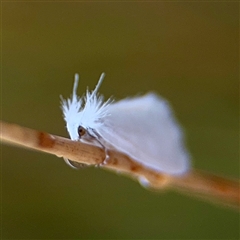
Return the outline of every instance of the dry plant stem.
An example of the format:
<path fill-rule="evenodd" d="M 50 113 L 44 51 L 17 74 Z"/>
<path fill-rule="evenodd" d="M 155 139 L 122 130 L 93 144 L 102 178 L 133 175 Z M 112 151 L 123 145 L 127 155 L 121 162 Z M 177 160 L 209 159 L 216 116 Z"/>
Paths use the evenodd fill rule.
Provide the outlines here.
<path fill-rule="evenodd" d="M 147 179 L 151 188 L 157 189 L 161 189 L 164 187 L 168 187 L 184 191 L 189 194 L 193 194 L 198 196 L 210 198 L 213 201 L 217 200 L 221 203 L 240 209 L 240 203 L 239 180 L 233 180 L 194 170 L 190 171 L 184 175 L 178 176 L 172 176 L 158 173 L 137 163 L 122 153 L 115 151 L 109 151 L 109 159 L 106 165 L 101 166 L 104 168 L 114 170 L 118 172 L 124 173 L 134 178 L 141 176 Z M 92 165 L 101 164 L 105 158 L 105 152 L 102 148 L 95 146 L 75 141 L 43 132 L 0 121 L 0 138 L 2 142 L 19 145 L 25 147 L 53 154 L 59 157 L 64 157 L 77 162 Z"/>
<path fill-rule="evenodd" d="M 14 124 L 12 124 L 1 121 L 1 125 L 0 132 L 2 142 L 18 145 L 29 148 L 53 154 L 59 157 L 64 157 L 70 160 L 90 165 L 98 165 L 102 163 L 105 159 L 105 150 L 97 146 L 84 143 L 53 135 L 40 131 L 27 128 Z M 143 176 L 149 180 L 153 184 L 157 185 L 159 187 L 166 183 L 166 181 L 169 177 L 155 172 L 140 165 L 133 161 L 127 156 L 122 153 L 114 151 L 108 150 L 109 159 L 106 165 L 104 165 L 101 167 L 114 170 L 118 172 L 123 172 L 133 177 L 139 176 Z"/>
<path fill-rule="evenodd" d="M 203 199 L 209 200 L 214 203 L 218 202 L 227 206 L 236 208 L 240 210 L 240 181 L 235 179 L 230 179 L 222 177 L 209 173 L 199 170 L 193 170 L 185 175 L 180 177 L 176 177 L 171 179 L 171 187 L 179 191 L 183 191 L 191 195 L 199 197 Z"/>

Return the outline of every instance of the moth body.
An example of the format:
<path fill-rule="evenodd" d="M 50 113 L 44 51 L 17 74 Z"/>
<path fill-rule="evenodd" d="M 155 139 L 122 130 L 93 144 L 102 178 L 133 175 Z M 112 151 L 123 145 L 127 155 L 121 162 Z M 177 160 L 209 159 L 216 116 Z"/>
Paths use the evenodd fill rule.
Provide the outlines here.
<path fill-rule="evenodd" d="M 177 122 L 174 117 L 169 105 L 167 101 L 153 93 L 149 93 L 143 96 L 128 98 L 115 102 L 109 99 L 105 102 L 103 96 L 97 93 L 99 87 L 105 74 L 102 74 L 98 83 L 94 91 L 90 92 L 87 90 L 86 96 L 82 98 L 77 97 L 76 91 L 78 82 L 78 75 L 75 75 L 75 80 L 72 98 L 66 100 L 62 100 L 62 107 L 67 129 L 72 140 L 84 140 L 90 142 L 93 140 L 98 142 L 107 149 L 114 149 L 124 153 L 138 163 L 161 173 L 170 174 L 184 174 L 189 168 L 189 156 L 185 148 L 183 141 L 183 134 Z"/>

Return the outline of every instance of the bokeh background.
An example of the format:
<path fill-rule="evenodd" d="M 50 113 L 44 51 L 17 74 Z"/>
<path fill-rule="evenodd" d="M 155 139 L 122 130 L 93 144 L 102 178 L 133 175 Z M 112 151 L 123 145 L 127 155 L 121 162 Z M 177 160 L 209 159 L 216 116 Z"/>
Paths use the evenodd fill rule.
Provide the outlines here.
<path fill-rule="evenodd" d="M 1 118 L 6 121 L 68 137 L 60 108 L 60 94 L 67 98 L 71 93 L 74 73 L 79 72 L 80 78 L 79 95 L 83 94 L 87 86 L 93 89 L 102 71 L 107 73 L 100 91 L 107 97 L 113 96 L 118 99 L 153 90 L 169 100 L 186 134 L 186 143 L 191 154 L 194 167 L 226 176 L 239 177 L 239 6 L 238 2 L 63 2 L 5 2 L 1 3 L 2 24 L 1 37 L 2 45 Z M 39 152 L 3 145 L 1 151 L 1 239 L 84 239 L 136 238 L 149 239 L 239 239 L 239 213 L 173 192 L 154 193 L 146 190 L 132 180 L 101 169 L 89 168 L 78 171 L 71 169 L 59 158 Z"/>

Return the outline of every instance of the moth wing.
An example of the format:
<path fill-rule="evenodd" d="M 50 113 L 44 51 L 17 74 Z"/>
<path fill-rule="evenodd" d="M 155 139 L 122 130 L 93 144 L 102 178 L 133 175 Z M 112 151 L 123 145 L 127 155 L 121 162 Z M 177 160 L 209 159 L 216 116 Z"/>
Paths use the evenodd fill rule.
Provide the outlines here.
<path fill-rule="evenodd" d="M 151 93 L 144 96 L 124 99 L 115 103 L 112 103 L 109 107 L 109 116 L 106 116 L 103 120 L 103 126 L 97 130 L 100 135 L 106 142 L 107 145 L 127 154 L 133 159 L 139 163 L 152 169 L 169 174 L 181 174 L 187 171 L 189 167 L 189 156 L 184 146 L 182 133 L 178 124 L 175 119 L 167 102 L 153 93 Z"/>

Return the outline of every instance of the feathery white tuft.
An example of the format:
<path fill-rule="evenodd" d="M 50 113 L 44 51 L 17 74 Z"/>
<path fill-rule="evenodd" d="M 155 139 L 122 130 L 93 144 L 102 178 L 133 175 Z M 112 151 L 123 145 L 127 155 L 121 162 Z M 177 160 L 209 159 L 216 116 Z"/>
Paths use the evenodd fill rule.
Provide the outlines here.
<path fill-rule="evenodd" d="M 70 136 L 72 140 L 78 140 L 79 138 L 78 131 L 78 127 L 81 126 L 87 130 L 89 129 L 98 129 L 102 123 L 102 119 L 108 115 L 108 105 L 112 102 L 109 98 L 105 103 L 103 95 L 99 95 L 97 92 L 106 74 L 102 73 L 98 82 L 94 90 L 91 93 L 87 88 L 86 95 L 81 98 L 78 97 L 76 93 L 79 79 L 79 75 L 75 73 L 75 77 L 72 96 L 73 97 L 66 100 L 61 97 L 62 101 L 62 107 L 64 118 L 66 122 L 66 126 Z"/>

